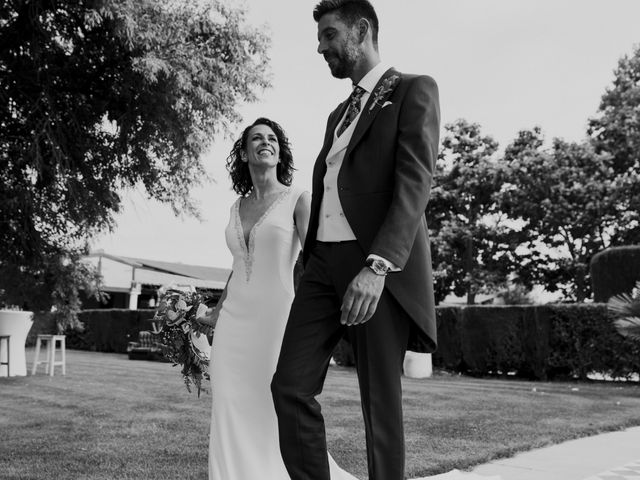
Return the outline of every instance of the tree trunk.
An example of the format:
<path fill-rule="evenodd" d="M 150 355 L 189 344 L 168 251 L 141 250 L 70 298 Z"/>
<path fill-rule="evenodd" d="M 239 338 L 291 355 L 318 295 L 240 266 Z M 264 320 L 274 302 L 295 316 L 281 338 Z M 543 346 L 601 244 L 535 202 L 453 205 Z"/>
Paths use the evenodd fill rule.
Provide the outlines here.
<path fill-rule="evenodd" d="M 472 291 L 470 286 L 469 288 L 468 286 L 467 297 L 467 305 L 474 305 L 475 303 L 475 292 Z"/>
<path fill-rule="evenodd" d="M 586 297 L 585 287 L 584 282 L 585 284 L 585 276 L 583 272 L 577 271 L 575 280 L 576 286 L 576 303 L 583 303 Z"/>
<path fill-rule="evenodd" d="M 473 266 L 474 266 L 473 243 L 473 236 L 468 236 L 465 240 L 465 246 L 464 273 L 468 278 L 472 278 Z M 473 284 L 470 282 L 467 286 L 467 305 L 475 305 L 475 293 Z"/>

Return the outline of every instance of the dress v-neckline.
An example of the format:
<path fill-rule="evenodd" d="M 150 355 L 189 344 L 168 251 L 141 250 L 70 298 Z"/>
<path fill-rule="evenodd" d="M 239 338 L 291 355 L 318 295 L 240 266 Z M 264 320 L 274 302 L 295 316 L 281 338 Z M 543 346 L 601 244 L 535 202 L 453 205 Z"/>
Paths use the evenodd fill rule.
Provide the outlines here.
<path fill-rule="evenodd" d="M 255 248 L 255 237 L 257 229 L 261 225 L 271 212 L 285 197 L 291 190 L 290 186 L 281 191 L 258 219 L 250 228 L 247 236 L 244 229 L 240 212 L 240 206 L 242 197 L 238 198 L 235 209 L 236 217 L 235 225 L 239 243 L 241 244 L 244 255 L 247 281 L 249 280 L 251 273 L 253 261 L 253 255 Z"/>

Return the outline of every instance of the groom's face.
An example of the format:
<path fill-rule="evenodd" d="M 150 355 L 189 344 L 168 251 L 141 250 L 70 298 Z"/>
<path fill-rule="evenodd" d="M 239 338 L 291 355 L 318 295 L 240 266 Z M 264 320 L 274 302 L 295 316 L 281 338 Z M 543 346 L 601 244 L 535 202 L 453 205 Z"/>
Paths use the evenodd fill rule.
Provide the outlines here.
<path fill-rule="evenodd" d="M 328 13 L 321 17 L 318 23 L 318 53 L 323 55 L 328 64 L 333 76 L 337 78 L 346 78 L 350 77 L 361 55 L 359 47 L 360 43 L 358 38 L 357 29 L 341 20 L 336 12 Z"/>

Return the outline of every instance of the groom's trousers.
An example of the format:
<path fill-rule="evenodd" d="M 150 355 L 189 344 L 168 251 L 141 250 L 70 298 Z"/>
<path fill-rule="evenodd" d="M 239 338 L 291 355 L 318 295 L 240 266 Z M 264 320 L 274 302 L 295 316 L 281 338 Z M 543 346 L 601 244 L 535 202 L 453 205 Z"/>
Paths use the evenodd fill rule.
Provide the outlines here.
<path fill-rule="evenodd" d="M 385 288 L 372 319 L 363 324 L 349 327 L 340 324 L 340 308 L 343 296 L 350 282 L 365 265 L 365 255 L 356 241 L 331 243 L 317 242 L 307 263 L 293 302 L 276 371 L 271 386 L 278 419 L 281 454 L 292 480 L 330 480 L 324 422 L 320 406 L 315 397 L 321 393 L 333 350 L 345 333 L 354 350 L 366 436 L 369 480 L 403 480 L 405 457 L 401 386 L 402 364 L 409 337 L 410 319 Z"/>

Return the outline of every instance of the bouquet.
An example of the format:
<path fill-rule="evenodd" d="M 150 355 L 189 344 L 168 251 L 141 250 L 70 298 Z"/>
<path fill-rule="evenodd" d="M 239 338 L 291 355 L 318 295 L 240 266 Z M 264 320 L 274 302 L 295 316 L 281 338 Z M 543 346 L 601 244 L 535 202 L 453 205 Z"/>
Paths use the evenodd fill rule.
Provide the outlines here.
<path fill-rule="evenodd" d="M 608 307 L 614 312 L 618 314 L 619 318 L 615 320 L 616 327 L 619 333 L 630 338 L 640 341 L 640 281 L 638 281 L 631 294 L 621 294 L 613 297 L 609 300 Z"/>
<path fill-rule="evenodd" d="M 205 315 L 208 309 L 207 301 L 211 299 L 210 295 L 199 293 L 194 289 L 186 291 L 175 288 L 169 288 L 162 295 L 153 319 L 161 324 L 155 332 L 159 339 L 163 355 L 174 364 L 182 367 L 181 372 L 187 390 L 191 393 L 191 387 L 195 386 L 199 398 L 201 391 L 208 391 L 202 385 L 202 379 L 209 380 L 208 366 L 210 351 L 210 346 L 207 336 L 213 334 L 213 327 L 199 322 L 197 319 Z"/>

